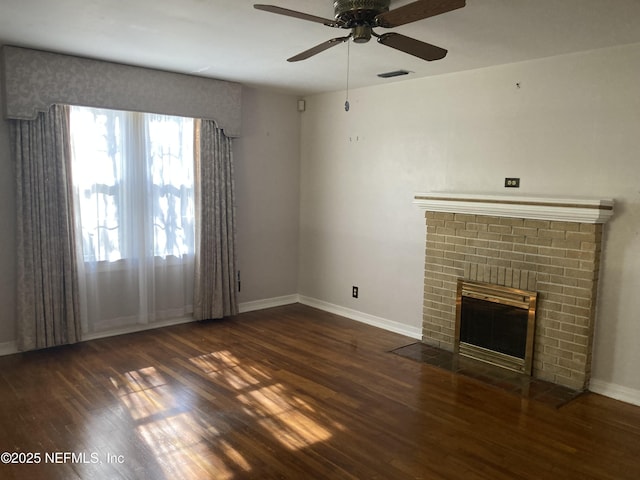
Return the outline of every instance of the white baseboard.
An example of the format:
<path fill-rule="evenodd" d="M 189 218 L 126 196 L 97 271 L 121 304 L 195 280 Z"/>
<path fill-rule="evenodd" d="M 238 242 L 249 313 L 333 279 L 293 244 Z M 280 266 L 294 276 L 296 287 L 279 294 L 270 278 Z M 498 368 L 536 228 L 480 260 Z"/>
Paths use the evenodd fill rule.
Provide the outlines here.
<path fill-rule="evenodd" d="M 82 341 L 88 341 L 93 340 L 126 334 L 133 333 L 160 328 L 183 324 L 193 322 L 195 322 L 194 318 L 190 317 L 181 317 L 150 324 L 138 324 L 120 328 L 103 332 L 86 333 L 82 335 Z"/>
<path fill-rule="evenodd" d="M 6 342 L 0 343 L 0 356 L 4 356 L 13 354 L 18 353 L 17 345 L 15 341 L 10 341 L 12 342 Z"/>
<path fill-rule="evenodd" d="M 284 296 L 245 302 L 239 304 L 239 312 L 244 313 L 259 310 L 287 305 L 297 303 L 299 302 L 299 294 L 290 295 Z"/>
<path fill-rule="evenodd" d="M 146 325 L 138 324 L 102 332 L 87 333 L 83 334 L 81 341 L 87 341 L 149 330 L 188 323 L 196 321 L 191 317 L 182 317 Z M 296 294 L 292 295 L 247 302 L 239 304 L 239 309 L 240 313 L 253 311 L 296 303 L 299 301 L 299 296 Z M 18 353 L 17 344 L 15 341 L 0 343 L 0 356 L 4 356 Z"/>
<path fill-rule="evenodd" d="M 413 327 L 394 321 L 337 305 L 309 297 L 303 296 L 299 296 L 299 303 L 332 313 L 363 323 L 416 339 L 422 339 L 422 330 L 418 327 Z"/>
<path fill-rule="evenodd" d="M 81 342 L 93 340 L 148 330 L 187 323 L 196 321 L 192 318 L 179 318 L 167 321 L 144 325 L 134 325 L 104 332 L 98 332 L 87 334 L 83 334 Z M 9 342 L 0 343 L 0 356 L 5 356 L 19 353 L 17 346 L 17 342 L 13 341 Z"/>
<path fill-rule="evenodd" d="M 627 403 L 640 406 L 640 390 L 622 386 L 594 379 L 590 381 L 589 391 Z"/>

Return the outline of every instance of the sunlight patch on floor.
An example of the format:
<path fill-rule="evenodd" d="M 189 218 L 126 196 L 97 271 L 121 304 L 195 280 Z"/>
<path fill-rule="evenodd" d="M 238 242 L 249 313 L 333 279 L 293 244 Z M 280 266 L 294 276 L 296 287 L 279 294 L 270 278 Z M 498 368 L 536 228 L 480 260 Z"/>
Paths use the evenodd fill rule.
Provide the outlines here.
<path fill-rule="evenodd" d="M 330 431 L 311 418 L 308 414 L 312 414 L 313 410 L 303 401 L 294 397 L 288 396 L 281 385 L 276 384 L 238 396 L 239 401 L 246 405 L 245 410 L 248 414 L 258 418 L 258 422 L 278 440 L 285 447 L 292 450 L 302 449 L 315 443 L 328 440 L 332 435 Z"/>
<path fill-rule="evenodd" d="M 214 426 L 203 421 L 204 415 L 199 414 L 197 407 L 190 404 L 192 395 L 176 390 L 174 386 L 168 384 L 161 374 L 152 366 L 120 375 L 112 376 L 110 380 L 122 402 L 137 425 L 136 430 L 151 450 L 157 462 L 161 467 L 167 479 L 177 478 L 198 480 L 202 478 L 231 479 L 241 470 L 247 472 L 251 470 L 251 466 L 241 453 L 226 441 L 221 438 L 219 430 Z"/>
<path fill-rule="evenodd" d="M 219 351 L 190 359 L 191 362 L 212 378 L 223 381 L 234 390 L 238 391 L 238 399 L 244 406 L 244 413 L 258 419 L 258 423 L 285 447 L 291 450 L 301 449 L 318 442 L 327 440 L 333 436 L 330 431 L 313 418 L 314 410 L 307 402 L 294 395 L 281 383 L 275 382 L 267 373 L 252 365 L 244 366 L 241 361 L 228 351 Z"/>
<path fill-rule="evenodd" d="M 191 358 L 189 363 L 212 381 L 212 388 L 226 390 L 225 398 L 221 396 L 220 412 L 206 412 L 201 410 L 200 395 L 175 380 L 180 376 L 171 371 L 160 372 L 153 366 L 121 374 L 114 372 L 110 379 L 113 388 L 136 425 L 136 431 L 152 451 L 166 478 L 198 479 L 203 478 L 232 479 L 241 471 L 252 471 L 251 462 L 241 451 L 242 446 L 234 445 L 233 432 L 238 425 L 252 425 L 256 434 L 271 438 L 288 450 L 300 450 L 319 442 L 327 441 L 333 436 L 332 431 L 343 430 L 341 425 L 325 417 L 305 399 L 304 386 L 293 389 L 282 379 L 278 379 L 257 361 L 240 359 L 227 349 Z M 172 380 L 168 381 L 164 374 L 170 374 Z"/>

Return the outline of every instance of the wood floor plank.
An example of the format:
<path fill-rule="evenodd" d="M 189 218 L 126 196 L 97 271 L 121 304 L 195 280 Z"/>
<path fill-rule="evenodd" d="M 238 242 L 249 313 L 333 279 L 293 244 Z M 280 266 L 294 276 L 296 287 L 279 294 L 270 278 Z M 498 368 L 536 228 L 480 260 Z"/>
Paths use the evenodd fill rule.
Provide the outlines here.
<path fill-rule="evenodd" d="M 39 464 L 0 464 L 0 479 L 271 479 L 475 479 L 479 480 L 556 479 L 636 480 L 640 473 L 640 408 L 593 394 L 584 395 L 559 408 L 519 397 L 468 377 L 388 353 L 414 340 L 298 304 L 239 315 L 230 319 L 194 323 L 0 358 L 0 453 L 8 452 L 18 461 L 21 454 L 39 454 Z"/>

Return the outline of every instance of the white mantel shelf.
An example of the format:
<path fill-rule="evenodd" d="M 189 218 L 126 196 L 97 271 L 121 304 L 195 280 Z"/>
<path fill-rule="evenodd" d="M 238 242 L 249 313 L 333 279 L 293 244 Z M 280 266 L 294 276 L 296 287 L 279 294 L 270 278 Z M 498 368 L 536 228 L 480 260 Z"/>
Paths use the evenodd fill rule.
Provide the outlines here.
<path fill-rule="evenodd" d="M 614 201 L 610 199 L 576 198 L 565 197 L 517 196 L 437 192 L 415 194 L 413 203 L 425 211 L 472 214 L 479 215 L 573 222 L 602 224 L 607 222 L 613 214 Z"/>

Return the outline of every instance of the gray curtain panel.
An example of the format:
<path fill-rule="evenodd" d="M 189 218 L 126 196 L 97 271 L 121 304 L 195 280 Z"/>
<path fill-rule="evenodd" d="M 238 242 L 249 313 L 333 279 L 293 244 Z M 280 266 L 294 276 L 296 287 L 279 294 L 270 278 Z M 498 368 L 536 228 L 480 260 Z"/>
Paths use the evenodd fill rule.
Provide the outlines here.
<path fill-rule="evenodd" d="M 196 127 L 196 248 L 194 310 L 194 319 L 199 320 L 220 318 L 238 313 L 237 294 L 235 287 L 236 265 L 235 239 L 236 235 L 234 181 L 232 150 L 232 142 L 213 121 L 199 120 Z"/>
<path fill-rule="evenodd" d="M 72 199 L 71 162 L 69 135 L 69 113 L 67 107 L 54 105 L 48 112 L 39 114 L 35 120 L 11 120 L 12 152 L 14 156 L 17 177 L 18 255 L 18 349 L 27 350 L 78 342 L 81 334 L 74 218 Z"/>

